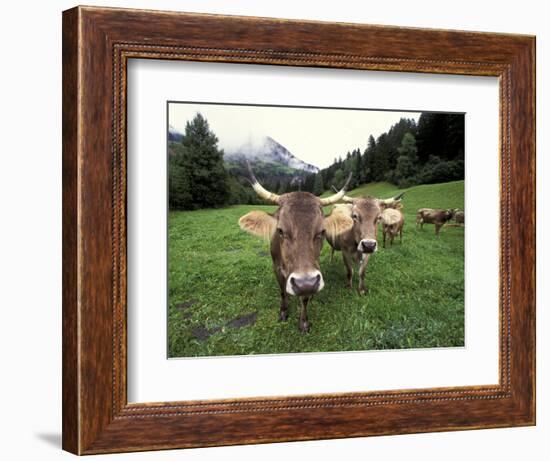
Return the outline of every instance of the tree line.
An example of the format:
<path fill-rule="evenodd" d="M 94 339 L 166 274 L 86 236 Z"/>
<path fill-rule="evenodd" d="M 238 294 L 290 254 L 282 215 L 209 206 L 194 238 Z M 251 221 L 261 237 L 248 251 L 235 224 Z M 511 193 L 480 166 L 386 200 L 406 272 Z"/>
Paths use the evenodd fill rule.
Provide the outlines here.
<path fill-rule="evenodd" d="M 332 164 L 315 174 L 282 174 L 272 165 L 255 165 L 256 176 L 268 189 L 280 194 L 296 190 L 308 191 L 318 195 L 333 187 L 341 188 L 350 172 L 352 176 L 350 190 L 364 183 L 385 181 L 395 184 L 401 189 L 420 184 L 446 182 L 464 178 L 464 114 L 422 113 L 417 123 L 414 119 L 402 118 L 386 132 L 375 139 L 371 134 L 363 151 L 359 147 L 342 155 L 336 156 Z M 192 209 L 220 207 L 232 204 L 256 204 L 260 202 L 247 180 L 248 176 L 245 164 L 239 163 L 224 164 L 223 151 L 218 148 L 218 138 L 211 130 L 206 119 L 199 112 L 192 120 L 187 122 L 183 140 L 169 143 L 168 167 L 169 185 L 169 209 Z"/>
<path fill-rule="evenodd" d="M 447 182 L 464 178 L 464 114 L 422 113 L 417 124 L 414 119 L 402 118 L 387 131 L 376 138 L 369 136 L 366 147 L 362 152 L 360 148 L 348 151 L 346 155 L 337 157 L 330 166 L 322 170 L 309 181 L 312 185 L 311 191 L 315 193 L 322 189 L 326 190 L 332 187 L 340 188 L 351 171 L 352 175 L 351 189 L 365 183 L 385 181 L 395 184 L 400 188 L 405 188 L 420 184 Z"/>

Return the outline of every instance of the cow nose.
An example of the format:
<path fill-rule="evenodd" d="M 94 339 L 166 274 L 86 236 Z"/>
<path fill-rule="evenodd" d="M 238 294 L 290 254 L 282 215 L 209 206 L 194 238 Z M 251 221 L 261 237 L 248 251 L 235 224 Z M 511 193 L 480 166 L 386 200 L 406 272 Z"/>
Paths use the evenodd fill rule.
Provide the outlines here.
<path fill-rule="evenodd" d="M 310 273 L 302 274 L 293 273 L 289 276 L 287 284 L 287 292 L 293 295 L 300 296 L 310 296 L 320 291 L 324 285 L 322 275 L 319 270 Z"/>
<path fill-rule="evenodd" d="M 362 239 L 359 245 L 359 251 L 363 253 L 372 253 L 376 251 L 377 249 L 377 241 L 373 239 Z"/>
<path fill-rule="evenodd" d="M 294 292 L 297 295 L 308 295 L 316 293 L 318 290 L 320 282 L 320 275 L 318 274 L 314 276 L 293 277 L 290 278 L 290 282 Z"/>

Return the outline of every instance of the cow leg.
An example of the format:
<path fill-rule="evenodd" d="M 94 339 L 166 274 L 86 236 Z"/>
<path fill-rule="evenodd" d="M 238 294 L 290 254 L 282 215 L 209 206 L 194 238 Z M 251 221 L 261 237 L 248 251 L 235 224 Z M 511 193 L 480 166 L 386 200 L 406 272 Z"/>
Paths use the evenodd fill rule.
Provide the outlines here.
<path fill-rule="evenodd" d="M 281 301 L 280 306 L 279 321 L 286 321 L 288 318 L 288 293 L 287 295 L 285 288 L 281 289 Z"/>
<path fill-rule="evenodd" d="M 335 250 L 334 247 L 331 246 L 330 260 L 331 264 L 333 262 L 334 254 Z"/>
<path fill-rule="evenodd" d="M 386 248 L 386 229 L 383 229 L 383 248 Z"/>
<path fill-rule="evenodd" d="M 401 227 L 400 230 L 400 243 L 402 243 L 403 231 L 403 227 Z"/>
<path fill-rule="evenodd" d="M 439 236 L 440 231 L 441 227 L 441 224 L 435 224 L 435 232 L 436 236 Z"/>
<path fill-rule="evenodd" d="M 364 295 L 366 294 L 368 290 L 369 289 L 365 287 L 364 279 L 366 268 L 369 258 L 369 254 L 364 254 L 360 263 L 359 272 L 359 282 L 358 291 L 359 295 Z"/>
<path fill-rule="evenodd" d="M 299 330 L 303 333 L 307 333 L 310 329 L 310 325 L 308 321 L 307 308 L 307 306 L 311 297 L 302 297 L 300 298 L 301 306 L 299 322 Z"/>
<path fill-rule="evenodd" d="M 343 259 L 347 272 L 347 285 L 351 290 L 353 287 L 352 281 L 353 277 L 353 263 L 350 256 L 346 253 L 347 252 L 342 251 Z"/>
<path fill-rule="evenodd" d="M 275 272 L 278 284 L 279 284 L 281 301 L 280 302 L 280 306 L 279 321 L 286 321 L 288 317 L 288 313 L 289 297 L 288 293 L 286 291 L 286 279 L 281 268 L 275 267 Z"/>

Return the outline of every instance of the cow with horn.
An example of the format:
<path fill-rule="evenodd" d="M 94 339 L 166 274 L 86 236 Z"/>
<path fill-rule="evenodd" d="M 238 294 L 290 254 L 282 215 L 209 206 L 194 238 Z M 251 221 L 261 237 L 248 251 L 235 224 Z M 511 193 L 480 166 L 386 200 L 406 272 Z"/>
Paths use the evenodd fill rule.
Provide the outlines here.
<path fill-rule="evenodd" d="M 278 207 L 274 214 L 261 211 L 251 211 L 239 219 L 239 224 L 242 229 L 254 235 L 262 237 L 269 241 L 274 271 L 279 285 L 281 298 L 279 320 L 286 321 L 288 317 L 289 295 L 299 296 L 301 306 L 298 326 L 301 332 L 308 332 L 310 328 L 307 312 L 308 304 L 314 294 L 318 293 L 324 286 L 324 282 L 319 263 L 320 253 L 326 235 L 333 238 L 352 227 L 353 223 L 352 218 L 336 214 L 324 215 L 323 207 L 331 205 L 341 200 L 350 181 L 351 173 L 342 189 L 329 197 L 321 198 L 307 192 L 298 191 L 278 195 L 267 190 L 259 183 L 248 164 L 251 185 L 260 198 Z"/>
<path fill-rule="evenodd" d="M 371 254 L 377 251 L 377 229 L 382 211 L 388 208 L 399 208 L 404 192 L 395 197 L 387 199 L 380 199 L 368 196 L 356 198 L 349 197 L 344 195 L 341 200 L 346 203 L 336 205 L 332 211 L 331 215 L 342 216 L 352 220 L 353 224 L 349 229 L 336 235 L 326 235 L 327 240 L 332 248 L 331 253 L 331 259 L 335 250 L 342 251 L 343 259 L 347 272 L 347 285 L 353 289 L 353 264 L 359 264 L 359 274 L 358 294 L 363 295 L 368 291 L 365 286 L 364 277 L 368 261 Z"/>

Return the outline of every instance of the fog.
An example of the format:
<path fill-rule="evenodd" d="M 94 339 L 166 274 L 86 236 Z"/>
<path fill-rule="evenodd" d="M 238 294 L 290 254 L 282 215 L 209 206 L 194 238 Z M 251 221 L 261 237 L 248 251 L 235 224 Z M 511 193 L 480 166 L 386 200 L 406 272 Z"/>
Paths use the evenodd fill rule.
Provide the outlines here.
<path fill-rule="evenodd" d="M 169 107 L 169 124 L 182 133 L 185 133 L 185 126 L 199 111 L 208 121 L 211 129 L 219 139 L 219 147 L 227 151 L 233 151 L 244 144 L 260 142 L 265 136 L 270 136 L 289 150 L 293 155 L 306 162 L 321 168 L 329 166 L 335 158 L 357 148 L 365 149 L 370 135 L 377 137 L 402 118 L 410 118 L 418 121 L 421 112 L 404 112 L 383 110 L 307 108 L 272 106 L 248 106 L 170 102 Z"/>

